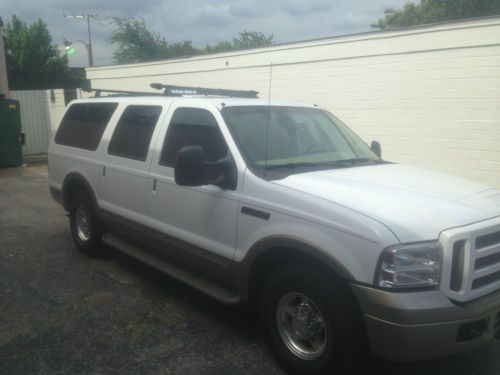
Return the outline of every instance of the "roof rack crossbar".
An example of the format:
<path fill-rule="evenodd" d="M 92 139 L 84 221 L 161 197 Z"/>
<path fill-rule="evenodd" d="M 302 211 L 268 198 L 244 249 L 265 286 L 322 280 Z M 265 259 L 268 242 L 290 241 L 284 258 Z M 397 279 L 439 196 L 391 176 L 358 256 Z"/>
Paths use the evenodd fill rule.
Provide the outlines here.
<path fill-rule="evenodd" d="M 198 95 L 211 96 L 220 96 L 242 98 L 258 98 L 258 92 L 250 90 L 247 91 L 243 90 L 238 90 L 220 89 L 197 87 L 180 86 L 172 85 L 166 85 L 159 83 L 152 83 L 150 86 L 154 89 L 163 90 L 163 95 L 168 96 Z"/>
<path fill-rule="evenodd" d="M 101 97 L 101 93 L 105 93 L 116 94 L 110 96 L 164 96 L 161 94 L 157 93 L 133 91 L 124 90 L 106 89 L 92 89 L 91 87 L 90 91 L 94 91 L 95 93 L 94 97 Z"/>
<path fill-rule="evenodd" d="M 213 96 L 219 96 L 241 98 L 258 98 L 258 91 L 253 91 L 221 89 L 182 86 L 170 85 L 165 85 L 158 83 L 152 83 L 150 86 L 155 89 L 162 90 L 164 91 L 161 93 L 147 92 L 125 90 L 107 89 L 100 89 L 102 88 L 94 89 L 92 88 L 89 90 L 95 92 L 94 97 L 101 97 L 102 92 L 110 94 L 109 96 L 175 96 L 192 95 Z"/>

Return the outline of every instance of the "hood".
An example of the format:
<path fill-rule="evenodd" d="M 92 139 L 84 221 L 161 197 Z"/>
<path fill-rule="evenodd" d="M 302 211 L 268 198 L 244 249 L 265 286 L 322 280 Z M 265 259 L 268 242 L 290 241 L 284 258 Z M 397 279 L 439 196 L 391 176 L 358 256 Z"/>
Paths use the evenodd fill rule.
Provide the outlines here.
<path fill-rule="evenodd" d="M 386 225 L 398 238 L 401 242 L 407 242 L 437 239 L 440 232 L 446 229 L 480 221 L 500 215 L 500 191 L 476 182 L 419 167 L 397 164 L 383 164 L 312 172 L 291 175 L 274 183 L 309 194 L 364 214 Z"/>

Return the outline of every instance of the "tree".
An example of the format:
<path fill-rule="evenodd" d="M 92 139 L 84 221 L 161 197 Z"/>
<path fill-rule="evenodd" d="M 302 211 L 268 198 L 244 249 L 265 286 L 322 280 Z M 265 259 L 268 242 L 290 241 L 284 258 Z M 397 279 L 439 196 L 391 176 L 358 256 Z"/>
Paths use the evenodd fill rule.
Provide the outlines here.
<path fill-rule="evenodd" d="M 118 64 L 152 61 L 180 57 L 185 57 L 197 55 L 264 46 L 272 44 L 273 35 L 265 35 L 259 32 L 247 31 L 240 32 L 238 38 L 233 38 L 232 41 L 223 41 L 213 46 L 208 45 L 203 49 L 194 48 L 191 41 L 186 41 L 175 43 L 168 43 L 165 38 L 148 30 L 144 21 L 133 18 L 129 19 L 116 18 L 112 21 L 116 28 L 110 40 L 111 44 L 117 44 L 118 48 L 113 54 L 113 61 Z"/>
<path fill-rule="evenodd" d="M 239 38 L 233 38 L 233 45 L 235 49 L 245 49 L 266 46 L 271 45 L 273 41 L 273 34 L 267 36 L 260 32 L 248 31 L 244 31 L 239 33 Z"/>
<path fill-rule="evenodd" d="M 212 46 L 207 44 L 204 50 L 205 53 L 215 53 L 233 50 L 234 48 L 233 44 L 229 41 L 226 41 L 228 40 L 217 43 L 217 44 Z"/>
<path fill-rule="evenodd" d="M 127 63 L 151 61 L 181 56 L 190 56 L 199 52 L 192 46 L 190 41 L 186 41 L 178 43 L 169 44 L 163 37 L 148 30 L 144 21 L 136 19 L 127 19 L 115 18 L 113 22 L 116 27 L 109 42 L 118 44 L 118 48 L 113 54 L 113 59 L 115 63 Z"/>
<path fill-rule="evenodd" d="M 5 28 L 5 43 L 8 77 L 9 75 L 9 85 L 11 90 L 28 89 L 38 89 L 79 87 L 83 84 L 82 77 L 69 69 L 67 56 L 61 55 L 57 47 L 52 44 L 52 38 L 45 23 L 40 19 L 29 26 L 14 15 Z"/>
<path fill-rule="evenodd" d="M 395 27 L 401 27 L 418 25 L 466 18 L 488 16 L 500 14 L 500 0 L 421 0 L 419 4 L 409 3 L 405 4 L 402 9 L 396 9 L 390 8 L 384 11 L 384 18 L 379 19 L 377 23 L 370 25 L 375 28 L 384 29 Z"/>
<path fill-rule="evenodd" d="M 273 42 L 273 34 L 267 36 L 260 32 L 249 31 L 243 30 L 245 31 L 239 33 L 239 37 L 235 38 L 231 41 L 223 41 L 213 46 L 207 45 L 204 51 L 206 53 L 212 53 L 251 48 L 261 47 L 271 45 Z"/>

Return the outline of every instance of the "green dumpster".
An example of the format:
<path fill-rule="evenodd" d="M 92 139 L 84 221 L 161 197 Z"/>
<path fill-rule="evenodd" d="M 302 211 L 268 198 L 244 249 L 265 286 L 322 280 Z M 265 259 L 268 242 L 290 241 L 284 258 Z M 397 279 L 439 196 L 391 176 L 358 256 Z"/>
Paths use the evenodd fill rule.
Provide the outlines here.
<path fill-rule="evenodd" d="M 19 101 L 7 99 L 0 99 L 0 167 L 17 166 L 22 164 L 22 146 L 24 142 L 24 135 L 21 131 L 20 106 Z"/>

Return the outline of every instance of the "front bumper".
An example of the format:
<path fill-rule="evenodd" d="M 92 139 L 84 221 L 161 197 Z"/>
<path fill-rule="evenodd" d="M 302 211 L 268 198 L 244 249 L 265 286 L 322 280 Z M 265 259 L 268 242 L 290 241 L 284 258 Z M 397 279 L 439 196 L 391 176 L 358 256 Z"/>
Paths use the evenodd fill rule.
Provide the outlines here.
<path fill-rule="evenodd" d="M 500 339 L 500 290 L 483 297 L 467 303 L 454 303 L 438 290 L 413 292 L 390 292 L 369 287 L 351 284 L 352 289 L 358 301 L 364 316 L 372 352 L 380 357 L 396 361 L 416 361 L 452 355 L 469 350 L 495 337 Z"/>

